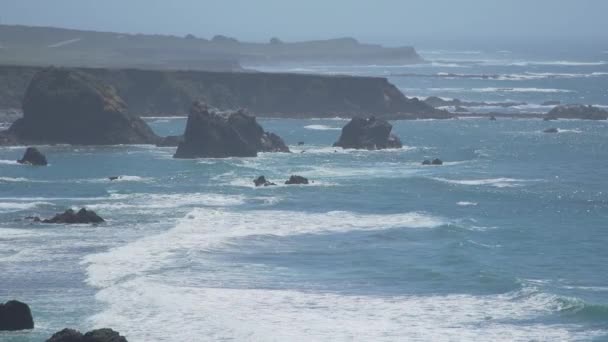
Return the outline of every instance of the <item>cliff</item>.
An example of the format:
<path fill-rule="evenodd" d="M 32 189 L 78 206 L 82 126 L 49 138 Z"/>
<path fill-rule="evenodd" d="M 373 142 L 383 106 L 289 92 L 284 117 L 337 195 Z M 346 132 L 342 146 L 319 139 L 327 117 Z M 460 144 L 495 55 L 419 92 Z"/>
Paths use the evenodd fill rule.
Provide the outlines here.
<path fill-rule="evenodd" d="M 246 73 L 191 71 L 170 71 L 123 69 L 92 69 L 78 68 L 79 71 L 91 75 L 117 90 L 117 94 L 126 102 L 130 114 L 145 116 L 158 116 L 173 115 L 186 116 L 193 101 L 201 100 L 214 107 L 224 110 L 246 108 L 254 115 L 262 117 L 284 117 L 295 118 L 318 117 L 349 117 L 371 115 L 389 119 L 441 118 L 449 117 L 448 113 L 437 110 L 416 99 L 408 99 L 393 85 L 384 78 L 262 73 Z M 41 68 L 18 66 L 0 66 L 0 109 L 19 108 L 28 83 Z"/>
<path fill-rule="evenodd" d="M 12 64 L 38 66 L 54 65 L 68 67 L 134 68 L 163 70 L 172 69 L 223 71 L 243 71 L 240 65 L 265 65 L 281 63 L 320 63 L 343 64 L 358 63 L 391 64 L 422 63 L 422 59 L 412 47 L 387 48 L 380 45 L 361 43 L 352 38 L 345 38 L 300 42 L 284 42 L 277 38 L 273 38 L 267 43 L 240 42 L 236 39 L 219 35 L 209 39 L 200 38 L 193 35 L 182 37 L 166 35 L 151 35 L 88 31 L 58 28 L 0 25 L 0 64 Z"/>

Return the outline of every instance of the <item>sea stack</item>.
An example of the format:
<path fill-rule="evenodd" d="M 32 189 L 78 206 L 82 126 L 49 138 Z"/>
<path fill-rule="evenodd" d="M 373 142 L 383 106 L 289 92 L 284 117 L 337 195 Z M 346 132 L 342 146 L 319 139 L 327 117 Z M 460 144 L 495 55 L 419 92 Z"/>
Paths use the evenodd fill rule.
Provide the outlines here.
<path fill-rule="evenodd" d="M 37 166 L 46 166 L 48 163 L 46 157 L 36 148 L 32 147 L 28 147 L 25 152 L 23 158 L 17 161 L 20 164 L 32 165 Z"/>
<path fill-rule="evenodd" d="M 34 77 L 27 88 L 23 102 L 23 117 L 14 122 L 7 132 L 0 133 L 0 135 L 11 136 L 13 139 L 0 139 L 0 141 L 15 141 L 19 143 L 94 145 L 140 144 L 155 144 L 159 139 L 143 120 L 128 113 L 126 104 L 116 93 L 114 88 L 107 86 L 88 74 L 75 70 L 51 67 L 38 72 Z"/>
<path fill-rule="evenodd" d="M 64 329 L 54 334 L 50 338 L 45 341 L 48 342 L 127 342 L 127 339 L 112 329 L 105 328 L 103 329 L 98 329 L 90 331 L 84 334 L 76 330 L 70 329 Z"/>
<path fill-rule="evenodd" d="M 31 311 L 28 305 L 19 301 L 13 300 L 0 305 L 0 331 L 14 331 L 32 329 L 34 328 L 34 324 Z"/>
<path fill-rule="evenodd" d="M 258 152 L 290 152 L 288 147 L 278 135 L 267 132 L 258 124 L 255 117 L 247 114 L 242 110 L 235 112 L 223 113 L 209 110 L 206 104 L 196 101 L 191 107 L 183 139 L 179 144 L 174 158 L 215 158 L 238 157 L 256 157 Z"/>
<path fill-rule="evenodd" d="M 341 147 L 345 149 L 360 149 L 375 150 L 397 148 L 401 148 L 402 144 L 399 138 L 391 133 L 392 129 L 392 125 L 384 120 L 372 117 L 368 118 L 353 118 L 347 125 L 343 127 L 339 140 L 332 146 L 337 147 Z"/>

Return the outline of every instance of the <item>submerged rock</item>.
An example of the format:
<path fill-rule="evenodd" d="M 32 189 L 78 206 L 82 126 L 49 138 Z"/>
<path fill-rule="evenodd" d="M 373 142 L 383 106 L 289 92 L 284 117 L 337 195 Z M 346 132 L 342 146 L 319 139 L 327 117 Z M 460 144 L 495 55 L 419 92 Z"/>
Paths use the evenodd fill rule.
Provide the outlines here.
<path fill-rule="evenodd" d="M 44 166 L 48 165 L 46 157 L 36 148 L 32 147 L 28 147 L 22 159 L 18 160 L 17 162 L 21 164 L 25 164 L 37 166 Z"/>
<path fill-rule="evenodd" d="M 55 215 L 52 219 L 46 219 L 42 221 L 43 223 L 62 224 L 88 224 L 93 223 L 93 224 L 105 222 L 105 220 L 99 216 L 93 211 L 83 208 L 76 212 L 71 209 L 66 210 L 64 213 Z"/>
<path fill-rule="evenodd" d="M 489 118 L 490 121 L 495 121 L 498 119 L 493 115 L 492 114 Z"/>
<path fill-rule="evenodd" d="M 73 70 L 51 67 L 38 72 L 29 84 L 23 102 L 23 117 L 14 122 L 7 132 L 3 132 L 0 135 L 7 136 L 20 143 L 31 143 L 52 144 L 59 143 L 85 145 L 148 144 L 155 144 L 158 138 L 142 119 L 128 114 L 126 105 L 113 88 L 105 85 L 88 74 Z"/>
<path fill-rule="evenodd" d="M 560 131 L 556 128 L 549 128 L 547 129 L 546 129 L 542 132 L 547 133 L 557 133 Z"/>
<path fill-rule="evenodd" d="M 436 159 L 430 160 L 424 160 L 422 163 L 422 165 L 434 165 L 436 166 L 443 165 L 443 161 L 437 158 Z"/>
<path fill-rule="evenodd" d="M 258 178 L 254 179 L 254 183 L 256 187 L 265 186 L 272 186 L 277 185 L 267 180 L 266 180 L 265 176 L 259 176 Z"/>
<path fill-rule="evenodd" d="M 562 119 L 573 119 L 596 120 L 608 120 L 608 111 L 597 107 L 592 106 L 580 105 L 562 105 L 554 108 L 548 113 L 546 114 L 545 119 L 549 120 Z"/>
<path fill-rule="evenodd" d="M 34 328 L 33 318 L 29 306 L 21 301 L 12 300 L 0 305 L 0 331 L 14 331 L 32 329 Z"/>
<path fill-rule="evenodd" d="M 305 185 L 309 184 L 309 180 L 307 178 L 300 176 L 296 175 L 292 175 L 285 183 L 287 185 Z"/>
<path fill-rule="evenodd" d="M 266 132 L 257 122 L 255 117 L 248 115 L 243 110 L 231 113 L 220 113 L 212 111 L 202 102 L 195 102 L 191 108 L 186 127 L 184 138 L 179 144 L 174 158 L 214 158 L 237 157 L 254 157 L 259 152 L 290 152 L 289 149 L 278 135 Z"/>
<path fill-rule="evenodd" d="M 367 119 L 361 118 L 353 118 L 347 125 L 343 127 L 341 135 L 338 141 L 332 146 L 345 148 L 374 150 L 396 148 L 401 148 L 402 144 L 398 137 L 392 134 L 392 125 L 384 120 L 371 117 Z"/>
<path fill-rule="evenodd" d="M 127 342 L 127 339 L 112 329 L 105 328 L 90 331 L 84 334 L 84 335 L 78 331 L 71 329 L 64 329 L 52 335 L 46 342 Z"/>

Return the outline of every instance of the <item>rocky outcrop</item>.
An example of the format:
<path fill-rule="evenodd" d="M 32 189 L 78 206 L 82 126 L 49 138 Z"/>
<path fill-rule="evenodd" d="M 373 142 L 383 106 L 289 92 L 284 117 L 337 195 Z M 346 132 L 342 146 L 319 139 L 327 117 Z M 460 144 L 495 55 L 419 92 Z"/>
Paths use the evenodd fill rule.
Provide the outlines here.
<path fill-rule="evenodd" d="M 128 114 L 125 102 L 118 96 L 113 88 L 105 85 L 88 74 L 73 70 L 58 68 L 48 68 L 37 73 L 28 86 L 23 102 L 23 117 L 12 124 L 8 131 L 1 134 L 14 137 L 17 142 L 24 143 L 53 144 L 58 143 L 85 145 L 146 144 L 155 144 L 158 138 L 141 118 Z"/>
<path fill-rule="evenodd" d="M 46 157 L 37 149 L 33 147 L 28 147 L 24 155 L 21 159 L 17 161 L 20 164 L 24 164 L 38 166 L 46 166 L 48 163 Z"/>
<path fill-rule="evenodd" d="M 245 73 L 223 72 L 124 69 L 103 69 L 77 68 L 78 72 L 87 74 L 116 89 L 116 93 L 125 101 L 131 115 L 148 116 L 187 115 L 193 101 L 202 100 L 209 105 L 224 110 L 246 108 L 256 116 L 288 118 L 351 117 L 375 115 L 387 119 L 451 118 L 450 113 L 438 110 L 415 98 L 408 98 L 394 85 L 385 78 L 377 77 L 339 76 L 252 72 Z M 0 66 L 0 108 L 20 108 L 28 82 L 42 67 Z"/>
<path fill-rule="evenodd" d="M 545 119 L 549 120 L 564 119 L 573 119 L 596 120 L 608 120 L 608 111 L 597 107 L 592 106 L 580 105 L 563 105 L 556 107 L 546 114 Z"/>
<path fill-rule="evenodd" d="M 254 185 L 257 187 L 264 186 L 264 187 L 268 186 L 272 186 L 276 185 L 276 184 L 269 181 L 264 177 L 266 176 L 259 176 L 258 178 L 254 179 Z"/>
<path fill-rule="evenodd" d="M 0 331 L 14 331 L 30 329 L 34 328 L 33 318 L 30 309 L 28 305 L 19 301 L 13 300 L 0 305 Z"/>
<path fill-rule="evenodd" d="M 392 129 L 392 125 L 384 120 L 372 117 L 367 119 L 361 118 L 353 118 L 347 125 L 343 127 L 339 140 L 332 146 L 337 147 L 341 147 L 345 149 L 362 149 L 373 150 L 397 148 L 401 148 L 402 144 L 399 138 L 391 133 Z"/>
<path fill-rule="evenodd" d="M 422 165 L 429 166 L 427 165 L 431 165 L 438 166 L 443 165 L 443 161 L 441 159 L 435 158 L 437 159 L 429 160 L 424 160 L 422 163 Z"/>
<path fill-rule="evenodd" d="M 307 178 L 300 176 L 296 175 L 292 175 L 285 183 L 287 185 L 305 185 L 309 184 L 309 180 Z"/>
<path fill-rule="evenodd" d="M 105 222 L 104 219 L 99 216 L 93 211 L 83 208 L 76 212 L 70 208 L 63 213 L 55 215 L 52 219 L 46 219 L 42 221 L 43 223 L 60 224 L 96 224 L 100 223 Z"/>
<path fill-rule="evenodd" d="M 84 334 L 76 330 L 70 329 L 64 329 L 52 335 L 46 342 L 127 342 L 127 339 L 112 329 L 105 328 L 90 331 Z"/>
<path fill-rule="evenodd" d="M 280 137 L 275 134 L 266 132 L 257 122 L 255 117 L 247 115 L 244 111 L 225 113 L 210 111 L 203 102 L 195 102 L 191 108 L 184 135 L 183 141 L 179 143 L 174 158 L 214 158 L 237 157 L 254 157 L 259 152 L 290 152 L 288 148 Z"/>
<path fill-rule="evenodd" d="M 556 128 L 548 128 L 543 131 L 543 133 L 548 133 L 550 134 L 559 133 L 559 130 Z"/>

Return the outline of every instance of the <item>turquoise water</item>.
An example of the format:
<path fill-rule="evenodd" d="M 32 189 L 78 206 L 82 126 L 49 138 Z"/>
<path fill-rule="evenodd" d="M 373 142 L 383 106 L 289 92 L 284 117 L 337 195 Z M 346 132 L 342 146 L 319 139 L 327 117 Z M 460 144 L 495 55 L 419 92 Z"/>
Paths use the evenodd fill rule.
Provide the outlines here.
<path fill-rule="evenodd" d="M 66 326 L 87 330 L 96 327 L 113 327 L 133 341 L 267 340 L 287 341 L 334 340 L 390 341 L 399 340 L 519 340 L 523 341 L 608 340 L 608 229 L 608 195 L 607 190 L 608 124 L 604 122 L 472 119 L 466 120 L 397 122 L 394 129 L 406 146 L 394 151 L 344 151 L 331 148 L 346 120 L 261 120 L 265 128 L 284 137 L 294 154 L 262 154 L 258 157 L 220 160 L 172 160 L 174 149 L 145 146 L 90 147 L 43 146 L 51 165 L 43 169 L 14 164 L 24 148 L 0 148 L 0 298 L 26 300 L 32 307 L 37 328 L 31 332 L 0 333 L 2 341 L 40 341 Z M 109 222 L 100 226 L 47 226 L 21 220 L 28 215 L 47 217 L 73 206 L 94 209 Z M 252 178 L 262 175 L 278 183 L 297 173 L 315 181 L 309 186 L 253 187 Z M 162 135 L 183 132 L 185 119 L 150 119 L 151 126 Z M 420 161 L 438 156 L 446 162 L 443 167 L 422 167 Z M 559 134 L 541 134 L 549 126 L 561 129 Z M 108 182 L 106 176 L 127 175 L 119 182 Z"/>

